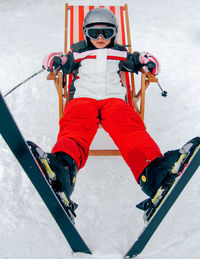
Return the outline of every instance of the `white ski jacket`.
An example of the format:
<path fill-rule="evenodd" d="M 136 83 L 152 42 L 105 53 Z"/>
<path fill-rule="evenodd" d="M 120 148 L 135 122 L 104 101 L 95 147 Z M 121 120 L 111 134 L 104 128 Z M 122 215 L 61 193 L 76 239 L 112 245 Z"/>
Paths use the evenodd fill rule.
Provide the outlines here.
<path fill-rule="evenodd" d="M 77 79 L 74 83 L 76 90 L 74 98 L 81 97 L 88 97 L 96 99 L 104 99 L 113 97 L 125 99 L 126 89 L 121 85 L 120 78 L 118 71 L 119 71 L 119 64 L 120 60 L 126 60 L 127 56 L 127 51 L 121 51 L 105 48 L 103 49 L 96 49 L 80 53 L 74 52 L 74 60 L 80 62 L 81 62 L 77 76 Z"/>

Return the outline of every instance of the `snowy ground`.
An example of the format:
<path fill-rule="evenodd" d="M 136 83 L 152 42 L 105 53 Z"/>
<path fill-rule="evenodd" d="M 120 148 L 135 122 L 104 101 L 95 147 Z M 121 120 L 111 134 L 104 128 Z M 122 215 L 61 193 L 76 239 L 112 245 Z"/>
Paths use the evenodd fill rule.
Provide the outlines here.
<path fill-rule="evenodd" d="M 142 213 L 135 208 L 135 204 L 146 197 L 134 181 L 130 171 L 122 159 L 114 157 L 90 157 L 84 169 L 80 172 L 73 198 L 79 204 L 78 215 L 76 225 L 93 252 L 92 256 L 78 254 L 73 255 L 60 231 L 33 187 L 2 139 L 1 138 L 0 167 L 0 259 L 17 259 L 21 258 L 38 259 L 72 259 L 120 259 L 125 253 L 143 227 Z M 152 86 L 147 90 L 146 124 L 149 132 L 158 144 L 163 152 L 179 147 L 187 141 L 200 133 L 200 95 L 199 91 L 200 29 L 200 1 L 192 0 L 188 1 L 176 0 L 161 1 L 157 0 L 127 0 L 129 8 L 130 22 L 134 49 L 140 51 L 151 51 L 161 61 L 162 71 L 159 77 L 160 82 L 164 89 L 168 91 L 168 97 L 163 99 L 157 86 Z M 0 76 L 1 90 L 3 94 L 32 74 L 40 70 L 42 58 L 48 53 L 55 50 L 63 50 L 64 0 L 57 1 L 49 0 L 40 1 L 22 0 L 0 0 L 0 28 L 1 36 L 0 45 L 1 49 L 0 56 L 1 63 Z M 159 228 L 139 258 L 144 259 L 170 259 L 200 258 L 199 246 L 200 240 L 200 208 L 199 204 L 200 190 L 200 179 L 198 171 Z M 57 93 L 52 83 L 45 80 L 45 71 L 18 89 L 6 99 L 26 139 L 33 140 L 46 150 L 50 151 L 56 140 L 58 129 Z M 70 0 L 69 4 L 98 4 L 119 5 L 124 1 Z M 97 137 L 96 144 L 100 142 Z"/>

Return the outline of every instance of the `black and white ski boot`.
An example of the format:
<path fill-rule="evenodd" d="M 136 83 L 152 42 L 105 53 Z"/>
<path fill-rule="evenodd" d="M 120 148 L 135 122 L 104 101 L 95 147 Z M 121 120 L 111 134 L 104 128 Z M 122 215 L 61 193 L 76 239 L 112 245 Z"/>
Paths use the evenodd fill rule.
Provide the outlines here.
<path fill-rule="evenodd" d="M 200 137 L 196 137 L 185 144 L 181 149 L 172 151 L 165 153 L 163 157 L 159 157 L 150 163 L 145 169 L 142 173 L 139 179 L 139 183 L 143 191 L 150 197 L 136 206 L 138 208 L 145 211 L 144 218 L 145 221 L 148 222 L 159 206 L 163 200 L 172 188 L 177 182 L 183 171 L 188 165 L 190 160 L 193 156 L 200 145 Z"/>
<path fill-rule="evenodd" d="M 67 154 L 63 152 L 59 152 L 54 154 L 44 152 L 41 148 L 31 141 L 26 141 L 29 147 L 40 167 L 50 185 L 63 205 L 68 215 L 73 223 L 76 216 L 75 211 L 78 205 L 70 199 L 70 197 L 74 189 L 76 178 L 77 172 L 78 170 L 77 165 L 73 158 Z"/>

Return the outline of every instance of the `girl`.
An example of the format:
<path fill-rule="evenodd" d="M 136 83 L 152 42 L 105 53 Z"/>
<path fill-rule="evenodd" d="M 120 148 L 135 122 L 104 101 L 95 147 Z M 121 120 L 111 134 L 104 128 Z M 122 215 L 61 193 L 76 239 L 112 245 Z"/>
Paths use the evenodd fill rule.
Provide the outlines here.
<path fill-rule="evenodd" d="M 45 170 L 49 173 L 54 190 L 64 192 L 68 200 L 74 188 L 77 172 L 85 165 L 88 155 L 90 145 L 96 133 L 100 122 L 104 129 L 108 132 L 120 151 L 124 159 L 130 168 L 136 180 L 140 185 L 142 189 L 148 196 L 153 197 L 175 163 L 179 158 L 180 154 L 179 150 L 171 151 L 163 155 L 157 145 L 147 132 L 143 122 L 139 115 L 126 103 L 125 98 L 126 93 L 125 88 L 121 85 L 119 73 L 121 71 L 137 72 L 143 66 L 153 74 L 157 74 L 159 70 L 159 65 L 157 60 L 148 53 L 142 54 L 138 52 L 130 53 L 124 47 L 115 43 L 118 27 L 116 18 L 112 12 L 104 8 L 95 8 L 86 15 L 83 24 L 83 32 L 85 40 L 72 45 L 71 47 L 72 51 L 67 54 L 60 52 L 50 54 L 43 60 L 43 67 L 49 71 L 57 72 L 61 68 L 65 74 L 74 73 L 74 78 L 73 83 L 70 89 L 70 100 L 65 109 L 63 118 L 60 121 L 60 129 L 56 143 L 52 150 L 52 153 L 42 153 L 39 147 L 32 143 L 28 142 L 39 162 L 42 156 L 48 163 L 49 167 L 45 166 Z"/>

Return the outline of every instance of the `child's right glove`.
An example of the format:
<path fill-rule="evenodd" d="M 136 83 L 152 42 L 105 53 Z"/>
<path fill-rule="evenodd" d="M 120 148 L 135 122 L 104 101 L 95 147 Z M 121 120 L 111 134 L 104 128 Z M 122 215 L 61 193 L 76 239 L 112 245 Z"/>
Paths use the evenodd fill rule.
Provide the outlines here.
<path fill-rule="evenodd" d="M 42 68 L 47 70 L 48 71 L 57 73 L 55 72 L 57 72 L 61 69 L 64 64 L 66 64 L 66 63 L 68 59 L 66 54 L 62 52 L 56 52 L 46 55 L 42 62 Z"/>

